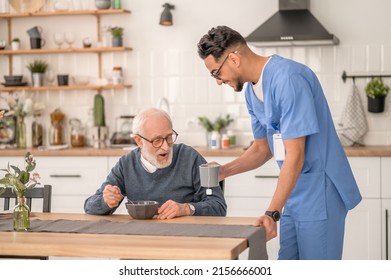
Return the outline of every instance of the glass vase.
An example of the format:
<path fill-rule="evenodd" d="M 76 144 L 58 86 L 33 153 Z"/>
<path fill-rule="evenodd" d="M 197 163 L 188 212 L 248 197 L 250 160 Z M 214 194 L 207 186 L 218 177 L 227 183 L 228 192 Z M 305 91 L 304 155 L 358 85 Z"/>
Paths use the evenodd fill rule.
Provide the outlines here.
<path fill-rule="evenodd" d="M 20 148 L 26 148 L 27 144 L 26 146 L 26 125 L 23 117 L 18 117 L 17 126 L 17 147 Z"/>
<path fill-rule="evenodd" d="M 13 209 L 13 227 L 15 231 L 27 231 L 30 227 L 30 210 L 27 204 L 26 205 L 25 197 L 18 197 L 18 203 Z"/>

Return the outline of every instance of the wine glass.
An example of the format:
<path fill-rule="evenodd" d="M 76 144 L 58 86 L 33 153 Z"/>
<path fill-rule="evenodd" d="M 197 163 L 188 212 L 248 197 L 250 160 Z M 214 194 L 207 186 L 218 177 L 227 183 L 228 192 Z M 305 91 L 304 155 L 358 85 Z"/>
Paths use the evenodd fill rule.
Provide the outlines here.
<path fill-rule="evenodd" d="M 75 39 L 75 34 L 72 32 L 66 32 L 65 35 L 65 40 L 66 42 L 69 46 L 69 48 L 72 48 L 72 44 L 74 43 Z"/>
<path fill-rule="evenodd" d="M 60 32 L 55 32 L 54 35 L 54 40 L 56 44 L 57 44 L 59 49 L 61 49 L 61 47 L 64 42 L 64 33 Z"/>
<path fill-rule="evenodd" d="M 48 85 L 52 86 L 54 83 L 55 79 L 55 75 L 53 71 L 51 70 L 47 70 L 45 74 L 45 80 L 47 81 Z"/>

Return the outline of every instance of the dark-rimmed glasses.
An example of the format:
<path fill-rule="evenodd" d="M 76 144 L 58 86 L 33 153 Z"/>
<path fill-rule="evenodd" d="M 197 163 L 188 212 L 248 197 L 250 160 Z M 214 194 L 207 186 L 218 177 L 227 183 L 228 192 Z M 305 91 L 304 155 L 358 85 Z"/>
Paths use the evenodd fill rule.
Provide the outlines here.
<path fill-rule="evenodd" d="M 235 51 L 230 53 L 225 57 L 225 58 L 219 68 L 216 70 L 211 71 L 210 73 L 212 77 L 218 80 L 222 80 L 219 75 L 220 72 L 223 66 L 227 60 L 229 56 L 231 53 L 235 53 L 236 55 L 237 51 Z"/>
<path fill-rule="evenodd" d="M 171 145 L 177 140 L 178 134 L 175 130 L 173 130 L 172 129 L 173 133 L 164 138 L 162 137 L 158 137 L 154 139 L 151 140 L 147 139 L 139 134 L 135 134 L 138 136 L 150 143 L 151 143 L 153 147 L 158 148 L 160 148 L 163 144 L 165 140 L 169 146 L 170 145 Z"/>

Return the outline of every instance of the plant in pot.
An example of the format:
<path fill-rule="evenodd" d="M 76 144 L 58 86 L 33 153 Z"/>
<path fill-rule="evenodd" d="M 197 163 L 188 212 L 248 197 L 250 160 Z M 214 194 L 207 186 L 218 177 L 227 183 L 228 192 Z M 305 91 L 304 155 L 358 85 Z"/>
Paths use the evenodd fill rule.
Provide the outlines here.
<path fill-rule="evenodd" d="M 34 87 L 44 86 L 43 85 L 44 73 L 45 73 L 48 67 L 48 63 L 46 61 L 38 59 L 37 59 L 30 63 L 26 66 L 29 71 L 30 69 L 30 71 L 32 75 L 32 83 Z"/>
<path fill-rule="evenodd" d="M 13 50 L 18 50 L 20 47 L 20 39 L 18 38 L 13 38 L 11 44 L 12 51 Z"/>
<path fill-rule="evenodd" d="M 206 129 L 207 133 L 206 138 L 207 136 L 207 146 L 210 148 L 216 148 L 220 147 L 220 142 L 221 134 L 229 125 L 229 124 L 233 122 L 234 120 L 235 119 L 231 118 L 230 114 L 227 114 L 224 118 L 220 116 L 216 118 L 214 122 L 213 122 L 209 119 L 207 117 L 203 116 L 198 117 L 198 119 L 201 125 L 202 126 Z"/>
<path fill-rule="evenodd" d="M 368 111 L 374 113 L 379 113 L 384 111 L 384 107 L 385 99 L 389 92 L 389 86 L 385 84 L 384 83 L 381 77 L 377 78 L 374 78 L 366 85 L 365 90 L 367 96 L 368 102 Z"/>
<path fill-rule="evenodd" d="M 119 47 L 123 46 L 123 36 L 124 28 L 122 27 L 115 26 L 110 29 L 112 36 L 112 46 L 115 47 Z"/>

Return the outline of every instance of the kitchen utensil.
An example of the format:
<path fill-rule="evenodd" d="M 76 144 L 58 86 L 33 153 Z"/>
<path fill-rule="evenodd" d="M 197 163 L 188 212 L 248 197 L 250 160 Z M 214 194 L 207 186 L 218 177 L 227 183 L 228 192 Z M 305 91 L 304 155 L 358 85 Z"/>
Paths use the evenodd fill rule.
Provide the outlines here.
<path fill-rule="evenodd" d="M 44 46 L 46 42 L 43 38 L 33 37 L 34 38 L 30 38 L 30 45 L 31 49 L 40 49 Z"/>
<path fill-rule="evenodd" d="M 59 87 L 60 86 L 65 86 L 69 85 L 69 75 L 65 74 L 59 74 L 58 76 L 57 74 L 57 79 Z"/>
<path fill-rule="evenodd" d="M 109 9 L 111 6 L 111 0 L 95 0 L 95 4 L 96 8 L 101 9 Z"/>
<path fill-rule="evenodd" d="M 5 75 L 3 76 L 6 83 L 21 83 L 23 78 L 23 75 Z"/>
<path fill-rule="evenodd" d="M 0 41 L 0 50 L 1 50 L 5 49 L 6 45 L 6 41 L 2 39 Z"/>
<path fill-rule="evenodd" d="M 199 166 L 200 176 L 200 182 L 202 187 L 207 187 L 207 188 L 211 187 L 215 187 L 219 186 L 219 179 L 218 181 L 219 173 L 219 169 L 220 165 L 216 164 L 202 164 Z"/>
<path fill-rule="evenodd" d="M 40 26 L 35 26 L 27 30 L 27 32 L 31 39 L 32 38 L 41 38 L 42 32 L 43 32 L 43 28 Z"/>
<path fill-rule="evenodd" d="M 63 44 L 65 39 L 64 37 L 64 33 L 60 32 L 55 32 L 53 36 L 54 36 L 54 40 L 58 47 L 60 49 L 62 45 Z"/>
<path fill-rule="evenodd" d="M 149 219 L 153 218 L 154 215 L 156 215 L 159 204 L 157 201 L 133 201 L 131 202 L 126 202 L 125 204 L 129 214 L 133 219 Z"/>

